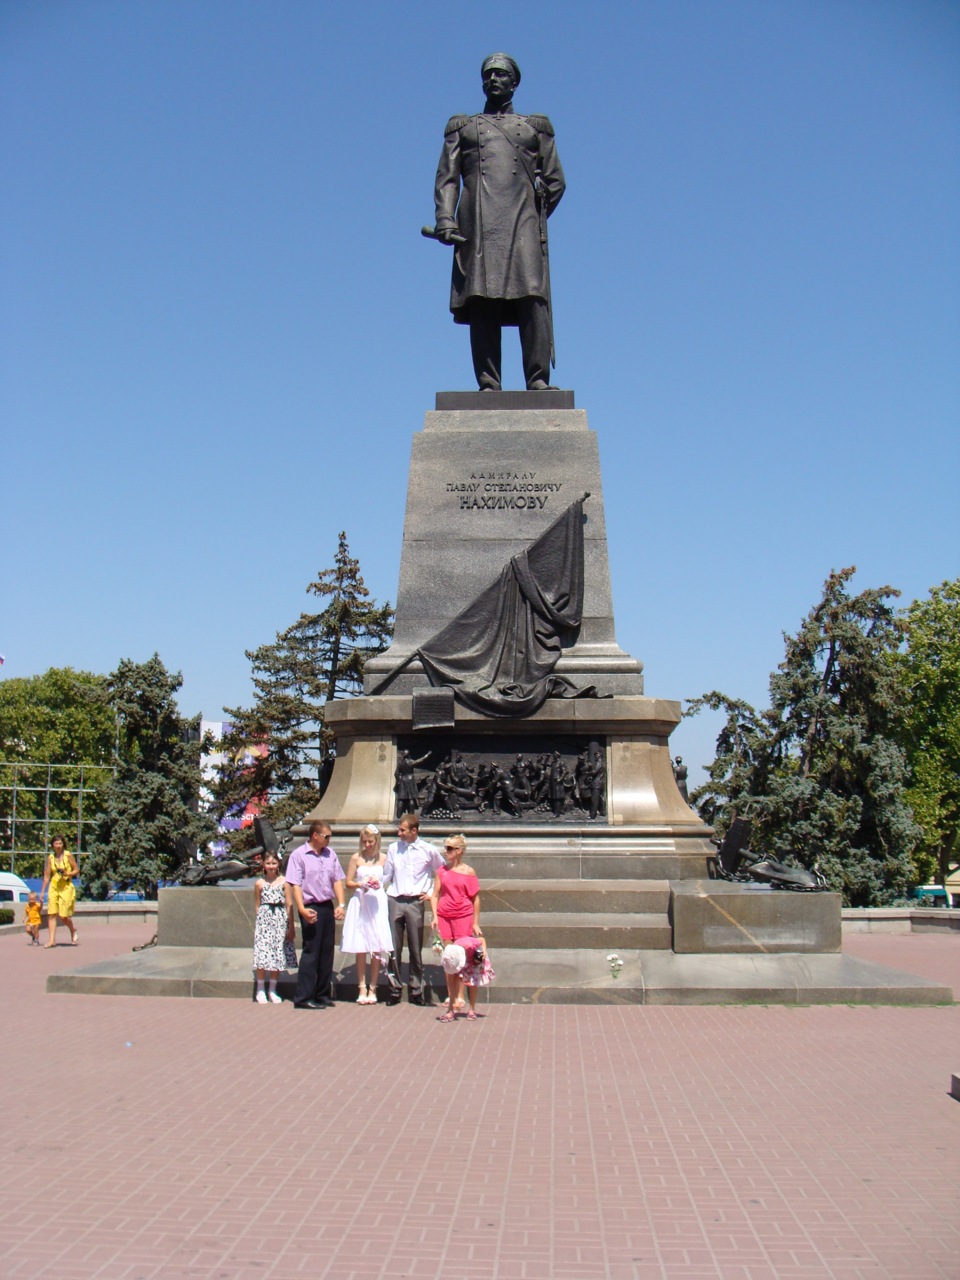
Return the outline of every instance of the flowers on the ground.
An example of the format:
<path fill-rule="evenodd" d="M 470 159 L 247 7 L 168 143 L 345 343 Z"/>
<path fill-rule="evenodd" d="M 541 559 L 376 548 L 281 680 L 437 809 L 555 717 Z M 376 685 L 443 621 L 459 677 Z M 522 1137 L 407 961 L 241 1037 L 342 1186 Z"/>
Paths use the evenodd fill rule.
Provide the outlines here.
<path fill-rule="evenodd" d="M 611 970 L 611 973 L 614 979 L 618 978 L 624 963 L 621 957 L 616 953 L 611 953 L 606 958 Z"/>

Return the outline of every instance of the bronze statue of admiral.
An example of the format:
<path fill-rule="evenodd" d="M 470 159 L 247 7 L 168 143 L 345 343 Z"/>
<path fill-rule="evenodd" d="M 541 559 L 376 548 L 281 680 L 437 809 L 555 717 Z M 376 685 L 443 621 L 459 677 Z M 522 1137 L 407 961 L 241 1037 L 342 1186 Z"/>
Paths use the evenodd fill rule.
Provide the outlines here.
<path fill-rule="evenodd" d="M 486 102 L 482 114 L 453 116 L 447 124 L 435 185 L 436 224 L 431 236 L 454 247 L 450 308 L 456 323 L 469 325 L 475 375 L 481 391 L 501 390 L 501 326 L 518 326 L 526 387 L 532 391 L 549 389 L 550 367 L 554 361 L 546 221 L 562 197 L 566 185 L 554 141 L 554 130 L 547 116 L 515 114 L 512 101 L 521 76 L 515 60 L 499 52 L 484 60 L 481 73 Z"/>

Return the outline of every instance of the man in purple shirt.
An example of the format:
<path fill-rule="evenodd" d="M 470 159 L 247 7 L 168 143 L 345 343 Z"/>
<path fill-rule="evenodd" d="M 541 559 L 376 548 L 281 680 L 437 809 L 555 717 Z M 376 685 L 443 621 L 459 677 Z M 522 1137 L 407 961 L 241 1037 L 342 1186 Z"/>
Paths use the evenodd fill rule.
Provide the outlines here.
<path fill-rule="evenodd" d="M 301 921 L 302 945 L 294 1007 L 300 1009 L 323 1009 L 335 1005 L 329 994 L 334 961 L 335 923 L 344 917 L 344 873 L 338 857 L 330 846 L 331 828 L 326 821 L 313 821 L 310 826 L 307 843 L 299 847 L 290 855 L 285 877 L 292 890 L 293 899 Z"/>

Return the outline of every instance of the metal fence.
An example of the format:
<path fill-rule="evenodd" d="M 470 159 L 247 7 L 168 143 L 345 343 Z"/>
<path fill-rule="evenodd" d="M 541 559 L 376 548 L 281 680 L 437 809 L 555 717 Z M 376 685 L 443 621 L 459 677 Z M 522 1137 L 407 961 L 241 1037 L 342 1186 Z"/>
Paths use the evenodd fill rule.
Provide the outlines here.
<path fill-rule="evenodd" d="M 66 838 L 78 856 L 85 852 L 87 835 L 100 810 L 98 795 L 117 772 L 115 766 L 87 764 L 57 764 L 50 762 L 0 762 L 0 861 L 9 863 L 9 871 L 14 872 L 17 857 L 44 855 L 49 850 L 51 837 L 59 833 Z"/>

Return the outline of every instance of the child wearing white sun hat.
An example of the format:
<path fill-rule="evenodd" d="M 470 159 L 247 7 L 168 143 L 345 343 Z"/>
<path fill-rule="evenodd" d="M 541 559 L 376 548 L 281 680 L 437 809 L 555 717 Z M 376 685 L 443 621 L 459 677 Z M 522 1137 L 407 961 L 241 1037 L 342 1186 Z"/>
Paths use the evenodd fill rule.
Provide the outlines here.
<path fill-rule="evenodd" d="M 440 960 L 447 979 L 449 1000 L 446 1012 L 438 1020 L 442 1022 L 453 1022 L 457 1014 L 457 1002 L 462 1000 L 462 990 L 465 985 L 468 992 L 470 1008 L 466 1016 L 468 1021 L 477 1021 L 476 1005 L 479 986 L 489 985 L 496 977 L 487 952 L 484 939 L 476 936 L 464 936 L 445 946 Z"/>

